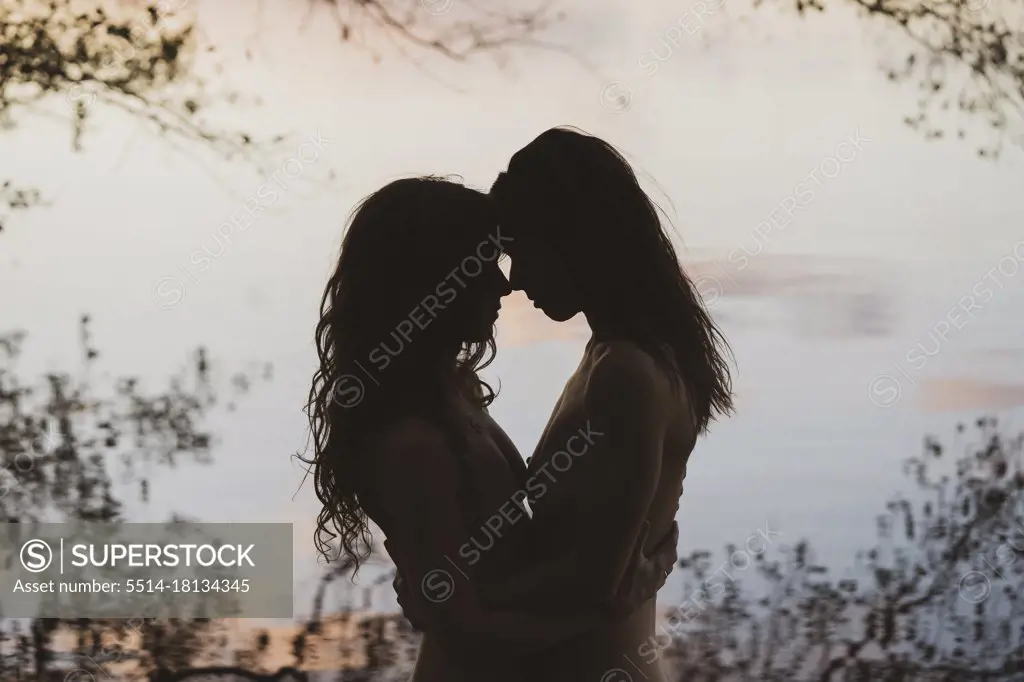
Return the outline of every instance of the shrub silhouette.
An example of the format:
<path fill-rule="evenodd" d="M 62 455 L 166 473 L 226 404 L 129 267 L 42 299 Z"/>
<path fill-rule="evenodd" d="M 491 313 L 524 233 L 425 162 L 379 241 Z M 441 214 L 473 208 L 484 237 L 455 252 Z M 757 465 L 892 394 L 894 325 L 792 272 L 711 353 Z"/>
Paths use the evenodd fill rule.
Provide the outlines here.
<path fill-rule="evenodd" d="M 995 418 L 979 418 L 976 423 L 977 439 L 967 439 L 965 425 L 958 425 L 954 446 L 964 453 L 950 462 L 950 451 L 931 436 L 925 439 L 922 454 L 904 461 L 904 471 L 917 487 L 914 495 L 895 495 L 877 521 L 879 542 L 873 549 L 857 553 L 852 578 L 830 577 L 830 569 L 813 561 L 810 543 L 802 540 L 773 561 L 765 553 L 753 558 L 758 588 L 736 581 L 726 581 L 721 598 L 687 621 L 693 609 L 674 609 L 658 641 L 681 679 L 840 680 L 1007 680 L 1024 678 L 1024 610 L 1021 603 L 1024 568 L 1024 479 L 1021 457 L 1023 437 L 1008 438 L 1000 434 Z M 711 562 L 708 552 L 695 552 L 680 561 L 686 594 L 705 596 Z M 727 557 L 737 548 L 727 546 Z"/>
<path fill-rule="evenodd" d="M 83 367 L 78 377 L 60 373 L 47 374 L 38 382 L 25 382 L 16 369 L 25 335 L 19 332 L 0 335 L 0 521 L 6 524 L 79 520 L 116 523 L 123 520 L 123 490 L 136 489 L 143 502 L 148 498 L 149 476 L 159 467 L 175 467 L 185 463 L 209 464 L 214 438 L 203 422 L 222 401 L 211 378 L 211 364 L 203 347 L 196 350 L 189 365 L 171 377 L 165 389 L 150 393 L 135 376 L 102 382 L 96 367 L 100 354 L 93 346 L 88 315 L 79 321 Z M 3 603 L 0 599 L 0 679 L 49 679 L 49 672 L 57 663 L 66 670 L 68 664 L 97 679 L 109 666 L 130 659 L 156 679 L 177 668 L 186 667 L 203 646 L 212 622 L 207 620 L 33 619 L 29 625 L 3 620 Z M 53 640 L 58 631 L 70 632 L 77 644 L 73 652 L 55 652 Z M 227 404 L 246 391 L 252 380 L 244 374 L 235 374 Z M 5 563 L 16 559 L 5 536 L 0 543 L 0 557 Z"/>
<path fill-rule="evenodd" d="M 894 496 L 877 520 L 878 543 L 858 553 L 840 575 L 815 561 L 809 541 L 756 555 L 743 575 L 711 588 L 712 553 L 698 550 L 680 560 L 675 580 L 681 580 L 687 601 L 673 609 L 644 655 L 660 655 L 674 680 L 1024 680 L 1024 461 L 1024 435 L 1006 436 L 994 418 L 982 417 L 970 427 L 958 425 L 951 445 L 926 436 L 921 453 L 902 463 L 912 491 Z M 111 396 L 100 392 L 92 368 L 98 356 L 82 319 L 83 376 L 47 375 L 40 389 L 22 383 L 12 369 L 22 340 L 21 335 L 0 336 L 0 467 L 6 467 L 0 510 L 7 520 L 30 521 L 45 513 L 118 522 L 122 508 L 110 463 L 117 463 L 118 482 L 135 485 L 144 498 L 148 480 L 141 464 L 147 461 L 163 466 L 210 461 L 213 435 L 202 427 L 203 418 L 217 402 L 205 353 L 199 350 L 189 370 L 172 378 L 166 390 L 151 394 L 130 378 L 118 380 Z M 405 680 L 419 636 L 399 614 L 368 613 L 375 590 L 390 590 L 393 573 L 385 571 L 371 584 L 360 586 L 363 603 L 339 602 L 331 588 L 352 589 L 350 564 L 341 560 L 324 571 L 308 618 L 288 638 L 291 660 L 282 668 L 268 657 L 275 636 L 261 631 L 226 664 L 198 664 L 200 657 L 229 647 L 229 625 L 210 619 L 145 621 L 38 619 L 27 625 L 0 620 L 0 680 L 63 679 L 69 663 L 96 679 L 127 662 L 116 678 L 170 682 L 202 676 L 259 680 L 307 680 L 328 645 L 349 662 L 335 674 L 338 680 Z M 58 631 L 74 633 L 76 643 L 72 652 L 54 651 L 53 640 Z M 240 391 L 250 382 L 244 377 L 231 383 Z M 726 557 L 738 548 L 726 545 Z"/>

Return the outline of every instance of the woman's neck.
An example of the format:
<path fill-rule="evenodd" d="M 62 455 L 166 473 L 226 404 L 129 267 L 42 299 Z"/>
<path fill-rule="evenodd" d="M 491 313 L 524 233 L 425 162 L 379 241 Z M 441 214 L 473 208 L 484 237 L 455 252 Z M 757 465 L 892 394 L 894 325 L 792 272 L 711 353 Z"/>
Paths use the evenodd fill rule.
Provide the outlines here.
<path fill-rule="evenodd" d="M 592 333 L 588 348 L 597 343 L 616 341 L 630 341 L 635 340 L 635 333 L 616 316 L 610 315 L 607 310 L 601 311 L 592 306 L 586 306 L 583 311 Z"/>

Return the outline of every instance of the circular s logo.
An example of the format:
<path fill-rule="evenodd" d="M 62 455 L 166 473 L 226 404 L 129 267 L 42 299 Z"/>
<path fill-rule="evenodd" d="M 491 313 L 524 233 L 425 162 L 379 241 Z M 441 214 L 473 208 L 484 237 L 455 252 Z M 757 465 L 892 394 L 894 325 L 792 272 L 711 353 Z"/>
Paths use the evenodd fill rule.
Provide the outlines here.
<path fill-rule="evenodd" d="M 977 604 L 987 599 L 992 590 L 991 582 L 987 576 L 975 569 L 964 574 L 961 578 L 958 585 L 958 592 L 963 599 L 971 604 Z"/>
<path fill-rule="evenodd" d="M 899 381 L 894 377 L 890 375 L 878 375 L 869 383 L 868 390 L 869 398 L 874 405 L 878 407 L 887 408 L 891 407 L 898 402 L 902 394 L 902 388 Z"/>
<path fill-rule="evenodd" d="M 334 383 L 331 391 L 333 403 L 334 402 L 344 408 L 351 408 L 356 406 L 362 401 L 365 391 L 365 387 L 363 383 L 359 378 L 349 374 L 341 375 Z"/>
<path fill-rule="evenodd" d="M 633 95 L 631 88 L 625 83 L 621 81 L 613 81 L 602 88 L 599 97 L 602 107 L 608 111 L 615 113 L 621 113 L 629 109 L 632 103 Z"/>
<path fill-rule="evenodd" d="M 448 600 L 454 592 L 454 581 L 450 573 L 441 569 L 434 569 L 425 575 L 421 583 L 422 592 L 427 599 L 434 603 L 442 603 Z"/>
<path fill-rule="evenodd" d="M 52 562 L 53 556 L 51 548 L 45 541 L 37 539 L 27 541 L 22 547 L 20 554 L 21 563 L 26 570 L 33 573 L 38 573 L 46 570 Z"/>

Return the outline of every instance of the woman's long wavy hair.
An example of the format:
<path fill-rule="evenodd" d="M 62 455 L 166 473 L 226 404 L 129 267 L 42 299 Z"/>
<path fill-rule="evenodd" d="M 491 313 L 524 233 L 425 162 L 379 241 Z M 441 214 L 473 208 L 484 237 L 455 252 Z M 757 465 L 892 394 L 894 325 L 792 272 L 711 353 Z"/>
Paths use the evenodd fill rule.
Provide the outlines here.
<path fill-rule="evenodd" d="M 442 178 L 422 177 L 394 181 L 363 200 L 355 209 L 347 227 L 337 266 L 324 291 L 315 337 L 320 366 L 314 374 L 307 407 L 314 449 L 312 459 L 300 458 L 311 466 L 316 494 L 322 505 L 314 537 L 317 549 L 330 561 L 331 540 L 338 537 L 341 550 L 357 569 L 370 556 L 372 541 L 367 514 L 359 496 L 367 494 L 361 465 L 367 439 L 406 415 L 415 414 L 432 419 L 455 440 L 460 432 L 450 397 L 457 393 L 486 408 L 495 393 L 476 373 L 492 361 L 495 350 L 493 325 L 488 337 L 467 339 L 458 325 L 463 296 L 455 299 L 422 329 L 397 333 L 398 327 L 427 296 L 435 294 L 454 270 L 496 223 L 487 195 Z"/>
<path fill-rule="evenodd" d="M 548 129 L 512 157 L 506 172 L 499 175 L 490 192 L 499 207 L 499 220 L 507 219 L 519 229 L 544 231 L 538 236 L 551 244 L 585 297 L 584 313 L 603 319 L 622 338 L 633 340 L 649 350 L 685 387 L 698 433 L 704 433 L 715 416 L 731 413 L 733 406 L 731 376 L 726 354 L 730 351 L 726 340 L 706 310 L 694 284 L 684 272 L 671 241 L 663 228 L 657 206 L 644 192 L 627 160 L 609 143 L 571 128 Z"/>

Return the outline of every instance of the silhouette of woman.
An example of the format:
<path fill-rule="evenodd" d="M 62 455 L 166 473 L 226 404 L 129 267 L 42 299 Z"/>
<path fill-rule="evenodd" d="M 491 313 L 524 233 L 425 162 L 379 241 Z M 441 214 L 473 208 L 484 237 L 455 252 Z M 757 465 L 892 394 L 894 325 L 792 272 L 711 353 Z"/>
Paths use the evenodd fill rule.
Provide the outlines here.
<path fill-rule="evenodd" d="M 535 549 L 532 562 L 569 553 L 573 558 L 564 570 L 576 580 L 576 593 L 602 594 L 621 579 L 645 523 L 651 523 L 651 538 L 661 537 L 674 522 L 689 456 L 697 438 L 715 417 L 732 411 L 731 378 L 724 354 L 729 348 L 681 266 L 656 210 L 626 160 L 605 141 L 567 128 L 548 130 L 514 155 L 491 189 L 508 242 L 511 287 L 522 290 L 552 320 L 563 321 L 583 312 L 593 333 L 583 358 L 567 384 L 529 463 L 529 478 L 559 467 L 557 458 L 566 440 L 585 422 L 602 435 L 545 496 L 532 501 Z M 627 616 L 594 629 L 534 659 L 535 680 L 626 679 L 664 680 L 654 640 L 655 600 L 651 599 Z M 520 598 L 514 591 L 504 591 L 494 603 L 497 608 Z M 631 677 L 614 676 L 626 669 Z"/>
<path fill-rule="evenodd" d="M 630 576 L 610 599 L 572 602 L 578 609 L 561 609 L 558 600 L 544 602 L 544 609 L 487 609 L 483 600 L 493 573 L 523 551 L 516 531 L 530 523 L 523 493 L 526 466 L 510 440 L 486 412 L 495 392 L 476 373 L 494 358 L 494 327 L 502 298 L 511 289 L 498 264 L 506 244 L 487 195 L 443 179 L 426 177 L 394 181 L 359 204 L 344 238 L 339 262 L 325 289 L 316 336 L 320 366 L 314 377 L 309 406 L 315 453 L 311 461 L 317 495 L 323 506 L 317 522 L 316 545 L 329 559 L 327 543 L 337 536 L 345 557 L 356 570 L 371 554 L 370 519 L 387 535 L 385 544 L 408 588 L 403 602 L 424 632 L 414 681 L 523 680 L 515 661 L 632 610 L 660 588 L 676 556 L 674 527 L 650 559 L 637 548 L 630 563 Z M 490 533 L 488 545 L 480 541 L 482 528 L 494 529 L 498 512 L 505 521 L 500 533 Z"/>

